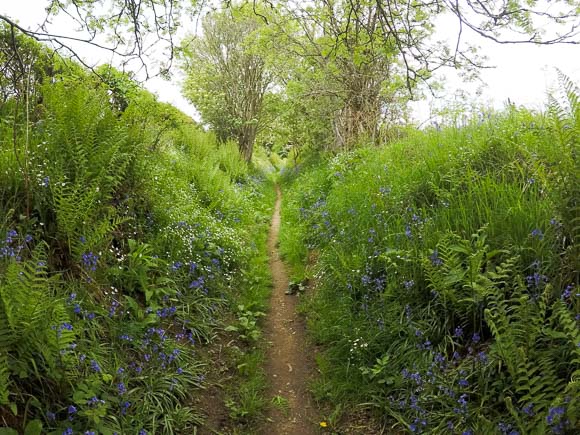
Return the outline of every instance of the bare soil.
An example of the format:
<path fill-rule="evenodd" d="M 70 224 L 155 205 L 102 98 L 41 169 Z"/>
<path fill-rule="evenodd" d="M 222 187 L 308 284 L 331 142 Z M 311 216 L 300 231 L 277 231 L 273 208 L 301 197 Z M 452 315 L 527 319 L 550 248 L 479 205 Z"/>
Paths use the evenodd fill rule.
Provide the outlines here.
<path fill-rule="evenodd" d="M 320 420 L 307 388 L 309 381 L 315 372 L 314 350 L 307 342 L 304 318 L 297 313 L 298 296 L 285 294 L 289 284 L 288 276 L 277 247 L 281 218 L 281 191 L 277 186 L 277 199 L 272 220 L 268 242 L 270 265 L 274 286 L 268 315 L 265 326 L 265 335 L 269 345 L 265 369 L 269 380 L 270 386 L 267 397 L 275 403 L 269 412 L 267 422 L 261 432 L 262 434 L 293 435 L 304 435 L 317 434 Z"/>

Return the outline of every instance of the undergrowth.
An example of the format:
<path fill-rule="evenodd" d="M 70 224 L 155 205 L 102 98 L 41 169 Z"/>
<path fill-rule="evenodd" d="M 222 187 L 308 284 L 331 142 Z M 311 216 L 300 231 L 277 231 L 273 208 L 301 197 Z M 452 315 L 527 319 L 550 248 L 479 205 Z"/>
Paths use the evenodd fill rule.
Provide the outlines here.
<path fill-rule="evenodd" d="M 245 163 L 231 143 L 218 146 L 214 136 L 199 129 L 192 120 L 167 104 L 160 103 L 126 76 L 106 68 L 100 71 L 106 82 L 84 72 L 79 66 L 58 63 L 35 86 L 24 105 L 21 92 L 14 91 L 0 106 L 0 340 L 0 423 L 4 433 L 51 434 L 176 434 L 193 433 L 204 421 L 203 411 L 193 403 L 204 392 L 212 362 L 202 358 L 200 350 L 213 344 L 218 330 L 225 328 L 224 317 L 240 303 L 251 309 L 261 309 L 268 281 L 259 262 L 271 207 L 271 187 L 259 170 Z"/>
<path fill-rule="evenodd" d="M 306 305 L 311 335 L 325 350 L 318 362 L 322 375 L 314 387 L 315 394 L 340 409 L 356 405 L 373 410 L 390 430 L 419 433 L 495 433 L 514 434 L 575 433 L 580 423 L 580 318 L 578 206 L 578 139 L 580 135 L 579 90 L 563 76 L 564 98 L 554 98 L 546 115 L 513 108 L 462 128 L 449 127 L 442 130 L 408 131 L 406 139 L 397 143 L 319 158 L 286 170 L 281 250 L 299 274 L 310 273 L 305 267 L 309 251 L 318 253 L 318 262 L 314 269 L 317 286 Z"/>

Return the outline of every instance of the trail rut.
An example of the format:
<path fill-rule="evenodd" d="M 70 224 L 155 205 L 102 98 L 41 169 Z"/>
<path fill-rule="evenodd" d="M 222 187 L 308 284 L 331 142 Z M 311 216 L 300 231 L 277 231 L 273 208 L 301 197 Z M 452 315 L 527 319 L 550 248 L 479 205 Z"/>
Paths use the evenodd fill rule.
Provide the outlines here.
<path fill-rule="evenodd" d="M 308 435 L 318 433 L 318 424 L 317 413 L 307 389 L 307 385 L 314 371 L 314 355 L 307 343 L 304 319 L 296 313 L 297 296 L 284 294 L 289 285 L 288 276 L 277 247 L 281 218 L 281 190 L 277 186 L 277 197 L 268 240 L 268 248 L 274 287 L 270 302 L 270 310 L 265 326 L 266 338 L 269 344 L 266 366 L 266 372 L 270 382 L 268 394 L 269 399 L 279 398 L 282 406 L 272 406 L 268 416 L 268 421 L 261 433 L 265 435 Z"/>

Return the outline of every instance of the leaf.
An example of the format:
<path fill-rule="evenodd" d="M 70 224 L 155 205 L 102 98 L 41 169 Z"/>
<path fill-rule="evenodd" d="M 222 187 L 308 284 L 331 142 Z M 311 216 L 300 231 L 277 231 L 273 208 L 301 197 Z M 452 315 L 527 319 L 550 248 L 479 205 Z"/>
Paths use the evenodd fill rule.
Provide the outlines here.
<path fill-rule="evenodd" d="M 103 373 L 102 376 L 103 381 L 106 382 L 111 382 L 113 380 L 113 376 L 109 374 L 105 373 Z"/>
<path fill-rule="evenodd" d="M 24 435 L 40 435 L 42 432 L 42 422 L 39 420 L 31 420 L 26 426 L 24 430 Z"/>
<path fill-rule="evenodd" d="M 19 435 L 17 431 L 13 429 L 9 428 L 0 428 L 0 435 Z"/>

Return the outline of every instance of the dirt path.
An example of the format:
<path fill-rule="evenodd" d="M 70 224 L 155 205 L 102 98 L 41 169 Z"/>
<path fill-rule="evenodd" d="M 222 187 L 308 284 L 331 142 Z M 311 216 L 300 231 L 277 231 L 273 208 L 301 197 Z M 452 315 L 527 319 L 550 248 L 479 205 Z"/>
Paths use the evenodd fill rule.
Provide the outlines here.
<path fill-rule="evenodd" d="M 314 371 L 314 355 L 307 344 L 304 321 L 296 312 L 297 296 L 284 295 L 289 283 L 287 274 L 277 248 L 278 236 L 280 225 L 281 191 L 277 186 L 277 198 L 268 241 L 268 247 L 274 287 L 270 303 L 270 311 L 266 323 L 266 338 L 270 344 L 266 365 L 266 370 L 270 383 L 268 398 L 281 398 L 282 406 L 273 406 L 269 416 L 269 421 L 262 432 L 263 434 L 290 435 L 308 435 L 317 433 L 318 422 L 317 414 L 307 391 L 307 384 Z"/>

